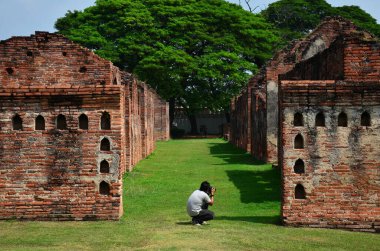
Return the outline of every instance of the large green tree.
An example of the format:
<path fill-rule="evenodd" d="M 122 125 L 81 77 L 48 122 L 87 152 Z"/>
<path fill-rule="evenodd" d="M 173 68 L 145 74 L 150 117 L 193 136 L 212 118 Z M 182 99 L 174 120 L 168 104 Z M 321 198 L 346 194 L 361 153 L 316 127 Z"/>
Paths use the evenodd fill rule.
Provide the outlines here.
<path fill-rule="evenodd" d="M 275 27 L 279 29 L 284 42 L 302 37 L 307 33 L 318 25 L 322 19 L 328 16 L 341 16 L 350 20 L 359 27 L 367 30 L 378 36 L 380 35 L 380 26 L 372 16 L 357 6 L 353 6 L 333 7 L 324 0 L 280 0 L 269 5 L 267 9 L 263 10 L 261 13 L 268 22 L 272 23 Z"/>
<path fill-rule="evenodd" d="M 232 96 L 236 95 L 247 82 L 249 76 L 257 70 L 271 55 L 278 42 L 278 38 L 272 31 L 271 27 L 263 18 L 244 10 L 239 6 L 220 0 L 97 0 L 95 5 L 82 11 L 68 12 L 64 17 L 57 20 L 56 25 L 58 31 L 73 40 L 91 49 L 101 56 L 110 60 L 122 69 L 135 73 L 143 80 L 159 92 L 161 96 L 170 101 L 172 111 L 175 104 L 182 106 L 185 110 L 192 124 L 192 132 L 196 134 L 196 122 L 194 118 L 198 111 L 205 108 L 215 110 L 227 107 Z"/>

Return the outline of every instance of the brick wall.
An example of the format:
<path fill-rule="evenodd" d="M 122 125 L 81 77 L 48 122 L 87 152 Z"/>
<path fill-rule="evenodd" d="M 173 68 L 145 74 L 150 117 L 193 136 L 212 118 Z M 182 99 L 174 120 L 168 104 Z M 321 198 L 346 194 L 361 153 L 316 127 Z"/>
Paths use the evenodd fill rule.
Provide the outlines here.
<path fill-rule="evenodd" d="M 345 57 L 344 72 L 345 79 L 349 81 L 378 81 L 380 78 L 380 44 L 378 43 L 378 39 L 372 37 L 365 33 L 355 34 L 345 39 L 344 56 Z"/>
<path fill-rule="evenodd" d="M 248 90 L 244 90 L 243 94 L 234 99 L 239 106 L 231 110 L 232 121 L 239 121 L 240 124 L 244 123 L 249 126 L 249 129 L 239 126 L 235 127 L 231 127 L 231 135 L 235 135 L 230 141 L 235 145 L 244 149 L 251 149 L 251 153 L 255 158 L 275 164 L 278 162 L 278 94 L 279 76 L 293 70 L 293 74 L 286 77 L 286 79 L 330 79 L 330 75 L 325 75 L 329 73 L 337 75 L 341 78 L 343 68 L 343 64 L 337 64 L 334 62 L 341 62 L 342 53 L 334 55 L 331 51 L 335 49 L 337 54 L 342 51 L 336 49 L 341 43 L 336 42 L 337 38 L 353 32 L 357 29 L 351 22 L 340 18 L 329 18 L 323 22 L 311 33 L 303 39 L 295 41 L 286 48 L 280 51 L 261 69 L 260 73 L 252 77 L 248 86 Z M 259 97 L 264 103 L 264 106 L 260 106 L 260 110 L 253 110 L 253 93 L 257 101 Z M 309 69 L 304 68 L 313 64 L 296 64 L 305 61 L 314 61 L 314 67 Z M 339 67 L 339 72 L 332 73 L 331 69 Z M 244 93 L 250 93 L 251 100 L 247 99 Z M 259 108 L 256 102 L 255 109 Z M 323 52 L 329 48 L 329 52 Z M 326 64 L 321 64 L 321 62 L 326 62 Z M 294 66 L 298 67 L 294 70 Z M 318 54 L 322 52 L 323 55 Z"/>
<path fill-rule="evenodd" d="M 121 71 L 110 62 L 100 58 L 90 51 L 75 44 L 60 35 L 45 33 L 37 33 L 30 37 L 16 37 L 0 42 L 0 157 L 2 165 L 0 169 L 0 219 L 8 219 L 12 218 L 46 220 L 87 220 L 102 219 L 117 220 L 122 214 L 122 176 L 126 170 L 130 171 L 135 164 L 154 150 L 154 130 L 157 118 L 161 122 L 156 131 L 164 141 L 168 139 L 168 124 L 162 123 L 168 120 L 168 113 L 163 112 L 154 117 L 156 105 L 167 112 L 169 105 L 144 84 L 139 82 L 130 74 Z"/>
<path fill-rule="evenodd" d="M 312 227 L 343 228 L 365 231 L 380 231 L 380 175 L 379 171 L 380 161 L 380 99 L 380 83 L 360 83 L 337 81 L 282 81 L 281 86 L 281 131 L 283 192 L 282 215 L 285 225 L 304 225 Z M 305 198 L 297 198 L 296 191 L 296 185 L 304 187 L 305 193 Z M 294 125 L 294 117 L 296 113 L 302 114 L 303 120 L 303 125 Z M 324 114 L 325 126 L 316 126 L 318 113 Z M 370 115 L 370 125 L 366 126 L 362 124 L 362 117 L 365 112 Z M 305 145 L 297 150 L 297 135 L 301 135 Z M 299 167 L 300 159 L 305 167 Z"/>
<path fill-rule="evenodd" d="M 1 126 L 0 134 L 2 167 L 0 173 L 1 186 L 0 201 L 0 218 L 45 219 L 70 220 L 85 219 L 118 219 L 121 201 L 121 175 L 119 170 L 121 145 L 120 133 L 121 119 L 119 109 L 119 91 L 117 87 L 112 90 L 107 90 L 107 95 L 86 90 L 89 94 L 74 95 L 74 90 L 66 90 L 72 94 L 68 95 L 56 93 L 54 89 L 50 90 L 31 89 L 21 96 L 18 89 L 1 90 Z M 111 130 L 98 130 L 102 114 L 106 111 L 111 115 Z M 67 129 L 61 130 L 56 129 L 57 117 L 60 113 L 66 117 Z M 111 189 L 109 195 L 102 195 L 98 192 L 101 181 L 107 182 Z M 45 130 L 35 130 L 35 120 L 38 115 L 43 116 L 45 123 Z M 22 120 L 22 130 L 13 130 L 12 119 L 17 114 Z M 88 117 L 88 129 L 79 129 L 79 117 L 82 113 Z M 110 140 L 111 146 L 109 151 L 100 151 L 100 142 L 105 137 Z M 104 159 L 109 163 L 109 173 L 100 173 L 100 164 Z M 4 96 L 9 93 L 14 95 Z M 79 89 L 78 93 L 84 90 Z"/>

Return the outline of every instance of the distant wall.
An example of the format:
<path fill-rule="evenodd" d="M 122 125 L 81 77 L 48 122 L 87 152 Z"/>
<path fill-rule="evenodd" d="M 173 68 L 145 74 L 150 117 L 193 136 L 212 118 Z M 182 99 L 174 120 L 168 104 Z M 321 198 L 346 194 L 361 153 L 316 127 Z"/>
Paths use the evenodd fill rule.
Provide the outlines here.
<path fill-rule="evenodd" d="M 225 116 L 224 113 L 217 113 L 213 114 L 213 113 L 204 112 L 196 116 L 197 121 L 198 131 L 200 133 L 205 133 L 204 128 L 206 129 L 206 134 L 215 135 L 222 135 L 223 130 L 223 126 L 226 122 Z M 174 119 L 174 124 L 176 124 L 178 128 L 183 129 L 184 129 L 186 133 L 190 133 L 191 131 L 191 126 L 189 121 L 187 117 L 182 113 L 177 113 Z"/>

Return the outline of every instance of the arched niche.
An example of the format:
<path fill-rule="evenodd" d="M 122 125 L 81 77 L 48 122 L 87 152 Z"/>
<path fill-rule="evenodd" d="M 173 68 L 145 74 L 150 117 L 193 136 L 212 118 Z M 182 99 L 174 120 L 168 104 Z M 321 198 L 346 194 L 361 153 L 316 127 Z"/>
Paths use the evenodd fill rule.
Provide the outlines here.
<path fill-rule="evenodd" d="M 109 139 L 105 138 L 104 137 L 101 141 L 100 148 L 101 151 L 110 151 L 111 149 L 111 147 Z"/>
<path fill-rule="evenodd" d="M 23 122 L 21 117 L 17 114 L 14 117 L 13 115 L 12 122 L 12 126 L 13 130 L 23 130 Z"/>
<path fill-rule="evenodd" d="M 305 172 L 305 165 L 303 160 L 302 159 L 298 159 L 295 163 L 294 165 L 294 169 L 293 167 L 295 173 L 300 174 L 304 174 Z"/>
<path fill-rule="evenodd" d="M 315 126 L 318 127 L 325 127 L 325 117 L 323 112 L 319 112 L 316 116 L 315 122 Z"/>
<path fill-rule="evenodd" d="M 362 113 L 361 118 L 361 126 L 371 126 L 371 118 L 370 114 L 366 111 Z"/>
<path fill-rule="evenodd" d="M 304 126 L 304 122 L 302 113 L 298 112 L 294 114 L 294 118 L 293 122 L 294 126 Z"/>
<path fill-rule="evenodd" d="M 102 195 L 110 195 L 110 186 L 107 182 L 103 181 L 99 184 L 99 193 Z"/>
<path fill-rule="evenodd" d="M 83 114 L 81 114 L 78 119 L 79 125 L 79 129 L 86 130 L 88 130 L 88 119 L 87 115 Z"/>
<path fill-rule="evenodd" d="M 295 188 L 295 199 L 306 199 L 306 194 L 305 189 L 301 184 L 297 184 Z"/>
<path fill-rule="evenodd" d="M 341 127 L 347 127 L 348 123 L 347 114 L 343 112 L 341 112 L 338 116 L 338 126 Z"/>
<path fill-rule="evenodd" d="M 294 142 L 294 148 L 297 149 L 304 149 L 304 140 L 301 134 L 299 134 L 295 137 Z"/>
<path fill-rule="evenodd" d="M 66 117 L 64 115 L 60 114 L 57 116 L 56 123 L 56 128 L 60 130 L 66 130 L 67 128 Z"/>
<path fill-rule="evenodd" d="M 107 112 L 103 112 L 101 118 L 101 130 L 110 130 L 111 128 L 111 118 L 109 113 Z"/>
<path fill-rule="evenodd" d="M 38 115 L 35 120 L 35 130 L 45 130 L 45 120 L 43 116 L 39 115 Z"/>
<path fill-rule="evenodd" d="M 101 160 L 100 167 L 100 173 L 109 173 L 110 171 L 110 166 L 108 162 L 109 161 L 104 160 L 102 162 Z"/>

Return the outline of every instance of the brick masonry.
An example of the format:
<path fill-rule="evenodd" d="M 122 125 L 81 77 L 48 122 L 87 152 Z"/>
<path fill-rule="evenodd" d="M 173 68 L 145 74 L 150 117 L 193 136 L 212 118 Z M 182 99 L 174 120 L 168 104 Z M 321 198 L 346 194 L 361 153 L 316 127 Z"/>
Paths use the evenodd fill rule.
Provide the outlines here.
<path fill-rule="evenodd" d="M 325 21 L 306 37 L 298 41 L 295 41 L 286 48 L 278 52 L 260 71 L 257 75 L 252 77 L 248 84 L 247 88 L 243 90 L 242 94 L 233 100 L 238 106 L 231 106 L 231 142 L 237 146 L 248 151 L 257 159 L 275 164 L 279 163 L 278 162 L 278 94 L 279 76 L 288 72 L 294 68 L 297 63 L 307 60 L 313 57 L 331 46 L 331 45 L 337 38 L 353 32 L 356 28 L 352 23 L 345 20 L 336 18 Z M 234 124 L 244 124 L 247 126 L 234 127 Z"/>
<path fill-rule="evenodd" d="M 338 81 L 281 81 L 281 150 L 282 154 L 281 161 L 283 183 L 283 189 L 282 216 L 285 224 L 294 226 L 305 225 L 312 227 L 344 228 L 367 231 L 380 231 L 380 148 L 380 86 L 379 82 L 369 83 Z M 296 185 L 301 186 L 305 191 L 305 198 L 296 197 Z M 362 115 L 367 112 L 370 116 L 370 122 L 368 126 L 362 124 Z M 295 125 L 295 113 L 301 114 L 303 119 L 303 125 Z M 317 126 L 317 114 L 322 114 L 325 121 L 325 126 Z M 296 136 L 300 135 L 304 142 L 304 147 L 297 149 Z M 297 171 L 297 161 L 303 161 L 303 171 Z M 345 119 L 346 123 L 338 122 L 340 116 Z"/>
<path fill-rule="evenodd" d="M 304 39 L 293 44 L 276 55 L 259 74 L 252 78 L 248 86 L 251 90 L 251 104 L 244 98 L 249 92 L 245 91 L 233 101 L 232 112 L 234 120 L 251 126 L 252 156 L 273 163 L 278 163 L 282 171 L 282 218 L 285 225 L 349 229 L 359 231 L 380 232 L 380 132 L 380 42 L 369 33 L 357 30 L 350 22 L 337 18 L 332 18 L 325 21 L 314 31 Z M 249 131 L 237 131 L 241 128 L 231 126 L 232 137 L 246 136 Z M 245 121 L 248 117 L 243 107 L 248 107 L 252 122 Z M 237 146 L 245 148 L 244 143 Z"/>
<path fill-rule="evenodd" d="M 60 35 L 41 32 L 30 37 L 16 37 L 0 42 L 0 157 L 2 165 L 0 169 L 0 219 L 67 220 L 93 220 L 97 219 L 116 220 L 122 215 L 122 176 L 125 171 L 131 171 L 134 165 L 153 151 L 155 140 L 167 140 L 169 136 L 168 105 L 152 90 L 128 73 L 121 71 L 110 62 L 99 57 L 92 52 L 72 42 Z M 36 122 L 38 117 L 43 119 L 45 128 L 39 130 L 41 125 Z M 66 127 L 59 129 L 64 123 Z"/>

